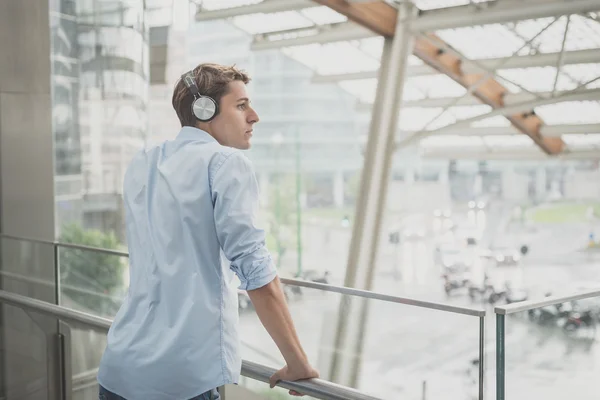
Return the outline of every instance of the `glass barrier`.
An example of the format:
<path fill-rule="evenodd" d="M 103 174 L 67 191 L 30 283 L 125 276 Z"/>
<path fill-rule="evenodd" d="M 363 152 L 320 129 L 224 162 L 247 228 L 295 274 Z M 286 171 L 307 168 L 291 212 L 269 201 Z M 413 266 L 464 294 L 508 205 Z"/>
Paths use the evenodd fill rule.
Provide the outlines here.
<path fill-rule="evenodd" d="M 310 360 L 320 372 L 321 378 L 352 387 L 371 395 L 387 399 L 397 397 L 399 392 L 406 399 L 441 398 L 458 400 L 478 395 L 479 369 L 479 322 L 477 318 L 372 299 L 365 299 L 367 317 L 362 324 L 360 308 L 349 307 L 346 329 L 350 330 L 364 328 L 361 335 L 345 337 L 362 337 L 364 345 L 359 355 L 356 349 L 357 343 L 348 339 L 342 344 L 336 335 L 341 302 L 350 302 L 353 296 L 302 287 L 284 286 L 290 308 L 301 341 Z M 260 322 L 245 294 L 241 293 L 241 303 L 246 305 L 240 312 L 240 327 L 243 358 L 276 368 L 283 366 L 284 362 L 279 351 Z M 354 364 L 358 366 L 355 372 L 342 367 L 336 368 L 331 364 L 336 356 L 340 365 Z M 357 373 L 357 379 L 343 379 Z"/>
<path fill-rule="evenodd" d="M 471 308 L 470 304 L 452 306 L 439 303 L 431 303 L 345 288 L 306 282 L 284 280 L 284 289 L 299 336 L 311 362 L 321 373 L 321 378 L 354 388 L 370 395 L 385 398 L 395 398 L 399 392 L 407 399 L 447 397 L 449 392 L 454 394 L 449 400 L 468 398 L 482 398 L 480 391 L 484 371 L 480 367 L 480 358 L 483 354 L 485 332 L 494 326 L 484 326 L 483 311 Z M 55 256 L 60 266 L 60 305 L 102 317 L 113 318 L 127 290 L 128 258 L 116 252 L 79 248 L 69 245 L 58 245 Z M 239 291 L 241 358 L 277 369 L 285 364 L 279 351 L 260 322 L 246 293 Z M 88 376 L 98 364 L 102 353 L 86 353 L 87 349 L 104 349 L 105 343 L 92 332 L 69 329 L 69 336 L 72 341 L 73 391 L 78 390 L 83 398 L 94 391 L 94 385 Z"/>
<path fill-rule="evenodd" d="M 290 395 L 287 389 L 276 387 L 271 389 L 268 384 L 242 376 L 238 385 L 227 385 L 225 388 L 225 400 L 233 399 L 234 400 L 240 399 L 249 400 L 285 400 L 298 399 L 298 397 Z M 317 400 L 313 397 L 305 396 L 301 399 L 312 400 Z"/>
<path fill-rule="evenodd" d="M 52 243 L 42 243 L 26 240 L 22 240 L 5 237 L 0 237 L 0 288 L 7 291 L 54 303 L 56 303 L 56 293 L 54 259 L 54 247 Z"/>
<path fill-rule="evenodd" d="M 72 325 L 69 329 L 70 337 L 71 384 L 72 400 L 98 400 L 98 391 L 97 374 L 100 361 L 104 350 L 106 346 L 106 334 L 89 329 L 79 328 L 73 328 Z"/>
<path fill-rule="evenodd" d="M 85 398 L 93 396 L 95 385 L 92 378 L 96 373 L 95 368 L 88 368 L 98 363 L 98 357 L 89 352 L 89 347 L 101 345 L 102 339 L 111 325 L 111 319 L 102 318 L 24 296 L 0 290 L 0 302 L 8 307 L 17 307 L 26 311 L 27 315 L 35 314 L 43 317 L 31 317 L 39 327 L 46 333 L 47 326 L 43 319 L 50 322 L 51 327 L 61 326 L 61 334 L 46 334 L 46 343 L 54 350 L 50 351 L 47 347 L 48 383 L 45 393 L 43 388 L 39 390 L 41 394 L 40 398 L 70 398 L 73 393 Z M 312 379 L 307 381 L 293 382 L 280 381 L 277 385 L 321 399 L 340 400 L 382 400 L 361 392 L 320 379 Z M 267 366 L 245 360 L 242 364 L 242 375 L 263 382 L 268 382 L 269 378 L 275 371 Z M 76 339 L 77 334 L 68 326 L 75 326 L 82 331 L 82 337 L 87 340 Z M 50 337 L 56 338 L 55 346 L 50 343 Z M 73 360 L 80 364 L 72 366 Z M 227 400 L 238 400 L 232 396 Z M 51 382 L 55 383 L 58 387 L 52 387 Z M 28 388 L 34 386 L 28 382 Z M 76 349 L 72 349 L 74 341 Z M 93 333 L 91 329 L 101 334 Z M 73 370 L 78 372 L 73 375 Z M 38 398 L 30 396 L 26 398 Z M 247 400 L 247 396 L 242 398 Z"/>
<path fill-rule="evenodd" d="M 5 399 L 48 399 L 47 393 L 57 390 L 56 369 L 49 367 L 53 365 L 58 365 L 58 355 L 52 341 L 57 337 L 51 333 L 56 330 L 58 320 L 54 318 L 30 314 L 17 307 L 9 305 L 0 305 L 2 318 L 1 322 L 2 330 L 2 347 L 3 365 L 8 367 L 2 369 L 2 384 L 0 396 Z"/>
<path fill-rule="evenodd" d="M 497 400 L 538 398 L 548 400 L 575 398 L 582 400 L 592 400 L 599 396 L 588 386 L 600 372 L 600 366 L 597 362 L 600 356 L 600 349 L 597 342 L 597 326 L 600 314 L 600 291 L 593 297 L 576 297 L 566 301 L 554 301 L 549 297 L 535 305 L 533 301 L 496 308 L 497 331 L 496 377 L 497 381 L 496 396 Z"/>
<path fill-rule="evenodd" d="M 60 304 L 66 307 L 104 317 L 114 317 L 122 303 L 128 287 L 129 271 L 128 257 L 84 249 L 59 246 L 58 257 L 60 276 Z"/>

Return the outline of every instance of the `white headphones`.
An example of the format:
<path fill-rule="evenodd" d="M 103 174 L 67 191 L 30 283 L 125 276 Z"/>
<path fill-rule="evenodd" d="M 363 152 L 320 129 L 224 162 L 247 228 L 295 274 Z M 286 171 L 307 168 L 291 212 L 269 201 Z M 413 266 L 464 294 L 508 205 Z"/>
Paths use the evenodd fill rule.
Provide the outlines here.
<path fill-rule="evenodd" d="M 191 106 L 193 115 L 201 122 L 208 122 L 217 116 L 219 110 L 217 102 L 212 97 L 201 95 L 195 81 L 192 71 L 190 71 L 182 75 L 183 81 L 193 95 L 194 99 Z"/>

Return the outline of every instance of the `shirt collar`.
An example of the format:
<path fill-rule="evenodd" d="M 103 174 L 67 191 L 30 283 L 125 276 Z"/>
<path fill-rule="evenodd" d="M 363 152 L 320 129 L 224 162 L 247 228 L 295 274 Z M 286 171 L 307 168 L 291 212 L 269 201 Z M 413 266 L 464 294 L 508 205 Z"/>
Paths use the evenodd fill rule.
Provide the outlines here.
<path fill-rule="evenodd" d="M 181 140 L 185 141 L 190 140 L 197 141 L 205 143 L 216 142 L 216 139 L 206 132 L 195 127 L 185 126 L 184 125 L 177 136 L 177 140 Z"/>

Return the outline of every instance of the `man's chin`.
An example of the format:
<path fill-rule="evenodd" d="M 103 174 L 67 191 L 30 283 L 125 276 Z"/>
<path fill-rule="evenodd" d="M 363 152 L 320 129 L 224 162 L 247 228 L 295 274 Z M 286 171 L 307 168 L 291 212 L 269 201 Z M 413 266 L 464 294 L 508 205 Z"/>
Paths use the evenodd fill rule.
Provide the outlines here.
<path fill-rule="evenodd" d="M 251 144 L 250 141 L 246 141 L 246 142 L 241 143 L 235 146 L 236 149 L 243 150 L 247 150 L 251 148 Z"/>

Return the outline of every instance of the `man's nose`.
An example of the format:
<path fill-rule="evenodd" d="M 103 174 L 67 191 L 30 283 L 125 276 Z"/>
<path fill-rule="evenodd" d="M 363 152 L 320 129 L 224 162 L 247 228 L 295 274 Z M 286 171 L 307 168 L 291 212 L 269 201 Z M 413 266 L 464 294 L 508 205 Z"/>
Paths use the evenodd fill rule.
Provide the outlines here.
<path fill-rule="evenodd" d="M 255 123 L 259 122 L 259 117 L 255 110 L 253 108 L 252 111 L 249 116 L 248 121 L 250 123 Z"/>

